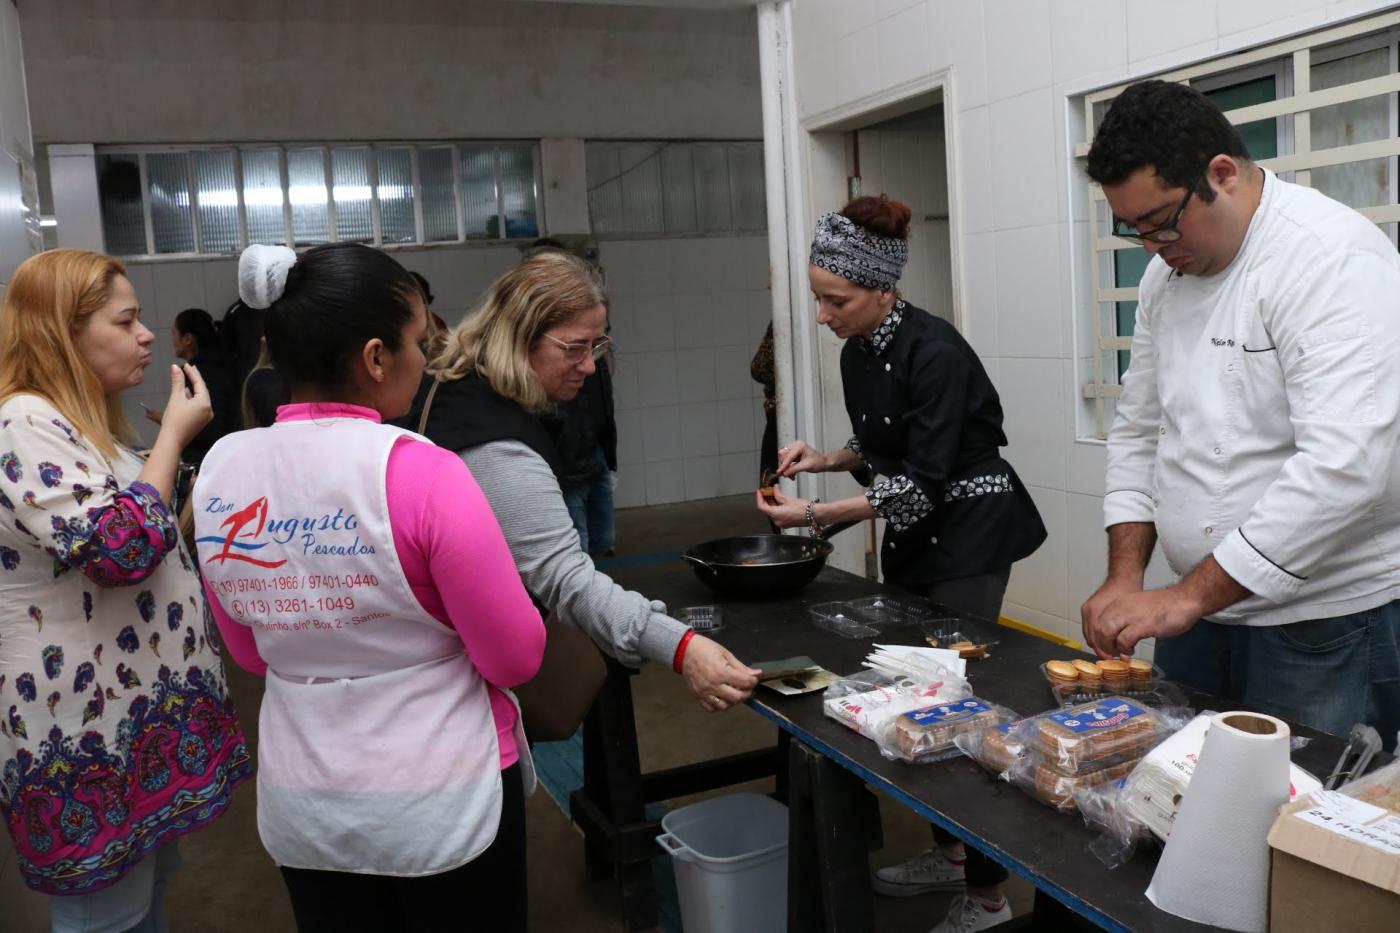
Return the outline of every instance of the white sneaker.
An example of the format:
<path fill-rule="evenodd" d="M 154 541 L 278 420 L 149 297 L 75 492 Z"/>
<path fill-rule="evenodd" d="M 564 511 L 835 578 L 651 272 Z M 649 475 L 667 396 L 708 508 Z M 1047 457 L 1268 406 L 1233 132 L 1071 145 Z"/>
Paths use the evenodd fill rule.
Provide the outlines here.
<path fill-rule="evenodd" d="M 952 901 L 948 914 L 944 920 L 928 932 L 931 933 L 973 933 L 995 927 L 1012 919 L 1013 914 L 1009 901 L 1003 898 L 1001 906 L 991 911 L 978 900 L 965 895 L 959 895 Z"/>
<path fill-rule="evenodd" d="M 872 881 L 873 890 L 883 895 L 901 897 L 914 896 L 933 891 L 961 889 L 964 885 L 964 864 L 951 862 L 939 847 L 934 847 L 902 863 L 877 870 Z"/>

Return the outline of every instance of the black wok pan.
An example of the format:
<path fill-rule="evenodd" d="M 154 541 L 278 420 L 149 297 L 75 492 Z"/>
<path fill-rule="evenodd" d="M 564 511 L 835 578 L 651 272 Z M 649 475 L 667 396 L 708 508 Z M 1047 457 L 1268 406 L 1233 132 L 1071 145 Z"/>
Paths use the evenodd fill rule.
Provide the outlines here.
<path fill-rule="evenodd" d="M 747 598 L 775 597 L 792 593 L 809 583 L 820 572 L 832 550 L 830 542 L 807 537 L 776 535 L 753 535 L 712 540 L 690 548 L 682 555 L 701 582 L 726 595 Z"/>

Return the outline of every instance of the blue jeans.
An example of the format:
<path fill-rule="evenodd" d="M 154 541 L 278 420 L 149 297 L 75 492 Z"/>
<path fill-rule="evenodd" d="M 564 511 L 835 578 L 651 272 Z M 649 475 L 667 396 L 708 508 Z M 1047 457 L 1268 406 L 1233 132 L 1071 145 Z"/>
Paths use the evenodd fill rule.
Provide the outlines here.
<path fill-rule="evenodd" d="M 1168 678 L 1279 717 L 1334 734 L 1346 735 L 1354 723 L 1365 722 L 1377 728 L 1387 749 L 1394 750 L 1400 728 L 1400 600 L 1342 617 L 1259 627 L 1202 622 L 1183 635 L 1158 641 L 1154 658 Z"/>
<path fill-rule="evenodd" d="M 583 488 L 564 492 L 564 500 L 575 528 L 579 535 L 582 549 L 592 557 L 599 557 L 613 549 L 615 542 L 614 498 L 611 476 L 603 453 L 600 447 L 595 456 L 602 470 L 601 478 Z"/>
<path fill-rule="evenodd" d="M 167 880 L 181 864 L 177 842 L 169 842 L 137 863 L 116 883 L 92 894 L 50 897 L 52 932 L 57 933 L 167 933 L 170 929 L 164 901 Z"/>

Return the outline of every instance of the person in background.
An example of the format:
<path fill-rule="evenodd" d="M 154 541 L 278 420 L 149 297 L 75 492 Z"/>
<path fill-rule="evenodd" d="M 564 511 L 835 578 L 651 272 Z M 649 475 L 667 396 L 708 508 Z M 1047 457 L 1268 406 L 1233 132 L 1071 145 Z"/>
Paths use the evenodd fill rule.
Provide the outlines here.
<path fill-rule="evenodd" d="M 208 451 L 219 438 L 237 428 L 235 397 L 229 375 L 221 357 L 221 344 L 212 318 L 204 309 L 188 308 L 177 315 L 170 331 L 175 356 L 196 367 L 203 377 L 213 409 L 213 418 L 186 447 L 182 459 L 198 468 Z M 148 409 L 145 416 L 159 425 L 163 414 L 161 410 Z"/>
<path fill-rule="evenodd" d="M 447 324 L 439 315 L 432 311 L 432 305 L 435 300 L 428 281 L 422 274 L 415 271 L 409 271 L 419 286 L 424 301 L 428 309 L 430 320 L 429 337 L 430 341 L 433 335 L 446 332 L 448 328 Z"/>
<path fill-rule="evenodd" d="M 1047 533 L 1027 489 L 999 451 L 1006 443 L 999 397 L 975 352 L 951 324 L 906 302 L 896 288 L 908 254 L 910 207 L 882 196 L 858 198 L 819 219 L 810 253 L 809 282 L 818 302 L 818 322 L 846 341 L 841 354 L 842 385 L 854 435 L 843 449 L 822 453 L 799 439 L 778 450 L 781 477 L 806 472 L 851 471 L 868 484 L 875 474 L 886 477 L 858 496 L 829 503 L 786 497 L 780 490 L 756 496 L 758 508 L 780 527 L 808 526 L 817 538 L 829 523 L 882 517 L 888 522 L 880 559 L 885 581 L 982 619 L 998 620 L 1012 564 L 1037 550 Z M 880 893 L 902 896 L 967 885 L 934 933 L 968 933 L 1007 922 L 1013 914 L 1000 889 L 1008 874 L 1002 866 L 934 827 L 935 847 L 903 864 L 879 869 L 873 884 Z"/>
<path fill-rule="evenodd" d="M 551 407 L 575 397 L 607 348 L 605 295 L 594 270 L 584 261 L 558 250 L 544 250 L 527 258 L 492 284 L 477 309 L 449 333 L 444 351 L 428 366 L 436 381 L 421 389 L 408 423 L 418 425 L 424 407 L 429 411 L 424 433 L 437 444 L 458 453 L 469 466 L 496 513 L 525 585 L 541 605 L 590 636 L 602 649 L 630 667 L 645 659 L 661 662 L 683 675 L 696 699 L 709 711 L 721 711 L 748 698 L 757 683 L 757 674 L 717 643 L 667 615 L 664 604 L 625 590 L 597 570 L 581 548 L 558 482 L 559 455 L 541 418 Z"/>
<path fill-rule="evenodd" d="M 211 404 L 197 368 L 170 366 L 166 414 L 147 460 L 137 458 L 119 396 L 143 382 L 155 337 L 142 322 L 139 301 L 120 261 L 94 253 L 63 248 L 34 255 L 19 266 L 6 289 L 0 321 L 0 757 L 0 813 L 13 840 L 19 872 L 29 887 L 50 896 L 53 931 L 167 931 L 164 896 L 167 880 L 180 863 L 177 839 L 217 822 L 227 811 L 234 788 L 253 774 L 248 748 L 226 688 L 217 639 L 207 625 L 199 578 L 179 537 L 170 503 L 181 451 L 211 419 Z"/>
<path fill-rule="evenodd" d="M 289 395 L 286 385 L 274 366 L 264 338 L 261 351 L 255 366 L 243 382 L 240 404 L 241 423 L 243 428 L 268 427 L 275 423 L 279 407 L 288 403 Z"/>
<path fill-rule="evenodd" d="M 1153 256 L 1142 277 L 1128 369 L 1108 442 L 1106 513 L 1108 578 L 1081 608 L 1085 641 L 1103 657 L 1130 656 L 1143 639 L 1155 638 L 1155 660 L 1174 681 L 1337 735 L 1359 722 L 1372 723 L 1390 746 L 1400 728 L 1400 386 L 1400 259 L 1391 240 L 1370 219 L 1314 190 L 1291 184 L 1253 162 L 1238 131 L 1208 99 L 1183 84 L 1148 80 L 1127 88 L 1111 105 L 1088 153 L 1087 174 L 1102 186 L 1114 218 L 1114 234 L 1139 241 Z M 1160 589 L 1144 589 L 1144 570 L 1158 542 L 1178 582 Z"/>
<path fill-rule="evenodd" d="M 250 307 L 266 309 L 267 350 L 292 392 L 271 428 L 232 433 L 211 450 L 195 488 L 198 542 L 213 615 L 237 664 L 266 678 L 258 746 L 258 816 L 261 839 L 284 876 L 299 931 L 440 930 L 445 918 L 469 911 L 474 928 L 523 932 L 527 924 L 524 798 L 534 787 L 529 753 L 509 688 L 533 678 L 544 654 L 544 625 L 523 587 L 488 502 L 461 459 L 381 420 L 406 413 L 421 379 L 427 314 L 417 282 L 386 253 L 356 243 L 314 247 L 300 257 L 287 247 L 250 246 L 240 258 L 239 292 Z M 268 592 L 266 600 L 227 595 Z"/>

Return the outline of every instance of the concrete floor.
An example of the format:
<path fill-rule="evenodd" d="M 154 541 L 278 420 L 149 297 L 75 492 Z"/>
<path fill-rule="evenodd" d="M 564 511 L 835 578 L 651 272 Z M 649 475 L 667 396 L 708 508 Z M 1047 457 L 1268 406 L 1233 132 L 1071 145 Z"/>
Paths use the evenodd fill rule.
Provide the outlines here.
<path fill-rule="evenodd" d="M 238 793 L 230 813 L 216 825 L 181 841 L 185 867 L 176 875 L 167 901 L 174 930 L 208 933 L 281 933 L 295 929 L 281 877 L 258 841 L 255 788 L 249 782 Z M 616 893 L 610 883 L 589 883 L 583 876 L 582 839 L 548 794 L 540 790 L 527 803 L 531 930 L 612 933 L 622 929 Z M 633 680 L 643 769 L 652 770 L 759 747 L 775 740 L 774 726 L 742 707 L 722 715 L 707 714 L 693 701 L 679 676 L 652 664 Z M 767 531 L 765 522 L 754 512 L 750 496 L 626 510 L 618 512 L 618 555 L 623 556 L 673 551 L 710 538 Z M 929 846 L 928 825 L 899 805 L 887 800 L 881 802 L 885 848 L 871 854 L 871 866 L 888 865 Z M 943 916 L 949 897 L 937 894 L 905 899 L 876 898 L 877 929 L 890 933 L 921 933 Z M 7 933 L 45 930 L 42 899 L 24 897 L 15 885 L 12 871 L 0 871 L 0 915 Z M 230 687 L 249 738 L 254 741 L 263 681 L 229 664 Z M 1012 881 L 1009 890 L 1017 914 L 1029 909 L 1032 889 L 1024 882 Z M 618 573 L 619 578 L 645 590 L 646 566 Z M 771 781 L 754 783 L 753 789 L 771 791 Z M 699 797 L 667 802 L 676 807 Z"/>

